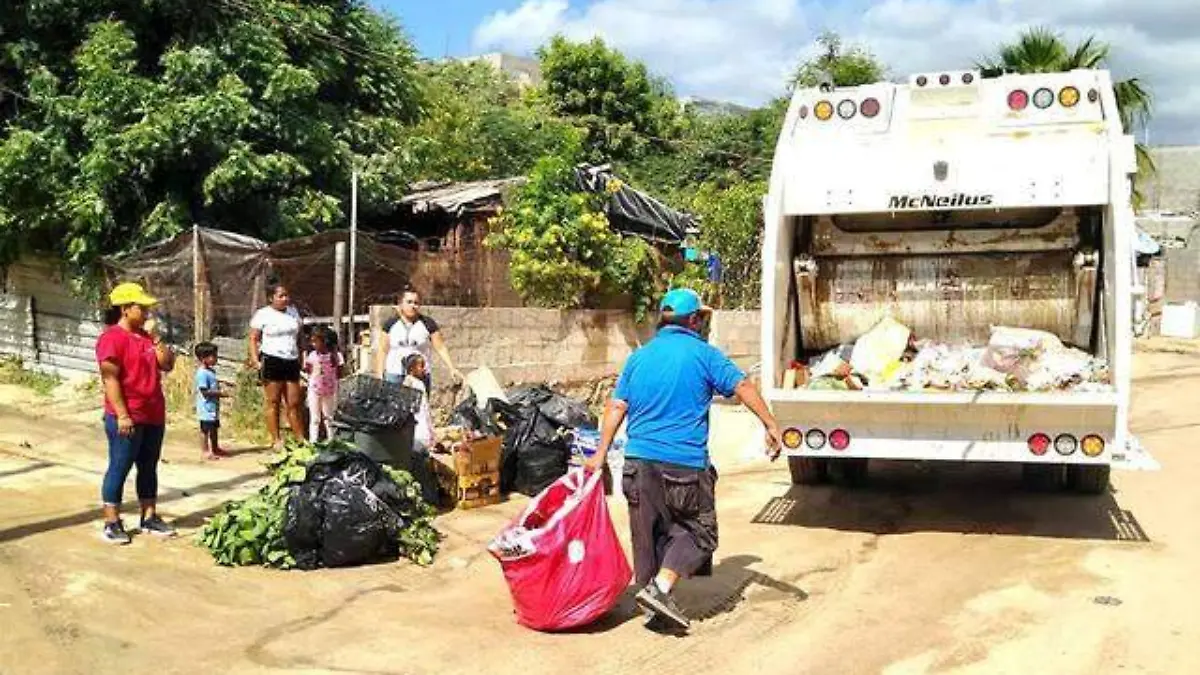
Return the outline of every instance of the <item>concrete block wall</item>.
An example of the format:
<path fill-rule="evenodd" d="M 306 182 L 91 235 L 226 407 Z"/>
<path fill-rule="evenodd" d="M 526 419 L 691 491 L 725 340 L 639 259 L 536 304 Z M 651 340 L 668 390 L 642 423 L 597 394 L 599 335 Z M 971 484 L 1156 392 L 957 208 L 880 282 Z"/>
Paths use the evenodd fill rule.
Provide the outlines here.
<path fill-rule="evenodd" d="M 456 364 L 464 371 L 483 365 L 488 366 L 502 382 L 574 382 L 616 375 L 633 350 L 653 336 L 653 326 L 635 323 L 627 312 L 604 310 L 558 310 L 523 308 L 426 307 L 423 311 L 438 322 Z M 757 363 L 759 347 L 759 313 L 755 311 L 722 311 L 716 313 L 710 340 L 746 369 Z M 383 337 L 380 327 L 395 311 L 390 306 L 375 306 L 371 310 L 372 344 L 379 345 Z M 444 367 L 435 356 L 434 370 Z"/>

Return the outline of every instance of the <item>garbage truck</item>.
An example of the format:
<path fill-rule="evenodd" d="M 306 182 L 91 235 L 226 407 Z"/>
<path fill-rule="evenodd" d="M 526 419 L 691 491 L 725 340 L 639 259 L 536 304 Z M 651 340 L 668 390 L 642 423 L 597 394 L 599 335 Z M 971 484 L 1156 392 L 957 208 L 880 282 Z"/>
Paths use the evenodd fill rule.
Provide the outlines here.
<path fill-rule="evenodd" d="M 1107 490 L 1111 468 L 1157 468 L 1129 431 L 1133 304 L 1136 296 L 1132 176 L 1136 168 L 1134 140 L 1123 131 L 1110 74 L 1100 69 L 1068 72 L 987 76 L 976 70 L 915 74 L 906 80 L 843 88 L 826 85 L 794 91 L 776 149 L 764 208 L 761 371 L 763 392 L 783 430 L 784 447 L 793 483 L 862 484 L 872 460 L 1018 463 L 1026 480 L 1043 488 L 1095 494 Z M 1012 376 L 1001 372 L 995 386 L 971 387 L 969 382 L 880 386 L 881 375 L 833 387 L 811 387 L 815 364 L 831 353 L 850 360 L 881 322 L 898 329 L 904 353 L 891 368 L 909 368 L 918 345 L 974 345 L 977 356 L 996 340 L 997 330 L 1055 343 L 1056 358 L 1103 365 L 1103 383 L 1032 391 L 1005 384 Z M 1020 360 L 1032 345 L 1018 346 L 1014 358 Z"/>

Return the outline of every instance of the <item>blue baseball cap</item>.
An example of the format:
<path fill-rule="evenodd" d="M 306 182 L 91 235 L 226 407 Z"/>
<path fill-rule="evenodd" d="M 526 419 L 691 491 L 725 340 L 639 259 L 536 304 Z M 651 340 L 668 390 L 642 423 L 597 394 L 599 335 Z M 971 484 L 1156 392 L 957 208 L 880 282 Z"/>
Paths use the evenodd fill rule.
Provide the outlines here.
<path fill-rule="evenodd" d="M 704 305 L 698 293 L 688 288 L 677 288 L 669 291 L 662 299 L 660 303 L 660 312 L 669 313 L 676 317 L 687 317 L 697 312 L 706 313 L 711 313 L 712 309 Z"/>

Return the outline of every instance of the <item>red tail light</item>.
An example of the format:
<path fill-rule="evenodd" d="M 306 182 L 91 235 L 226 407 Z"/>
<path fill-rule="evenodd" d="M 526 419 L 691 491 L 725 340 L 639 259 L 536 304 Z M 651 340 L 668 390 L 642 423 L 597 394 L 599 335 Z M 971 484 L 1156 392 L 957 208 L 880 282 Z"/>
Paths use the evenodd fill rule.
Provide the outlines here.
<path fill-rule="evenodd" d="M 1028 107 L 1029 103 L 1029 95 L 1023 90 L 1018 90 L 1010 92 L 1007 99 L 1008 107 L 1014 111 L 1021 111 Z"/>
<path fill-rule="evenodd" d="M 1038 456 L 1042 456 L 1046 454 L 1051 445 L 1051 440 L 1049 436 L 1043 433 L 1038 433 L 1031 436 L 1028 440 L 1028 447 L 1031 453 Z"/>
<path fill-rule="evenodd" d="M 851 439 L 849 433 L 841 429 L 836 429 L 828 435 L 829 446 L 835 450 L 841 451 L 846 449 L 850 443 Z"/>
<path fill-rule="evenodd" d="M 874 98 L 867 98 L 862 103 L 860 107 L 860 113 L 867 118 L 874 118 L 879 114 L 881 107 L 879 101 Z"/>
<path fill-rule="evenodd" d="M 951 81 L 951 77 L 947 74 L 943 74 L 939 77 L 939 81 L 941 85 L 945 86 L 949 85 Z"/>

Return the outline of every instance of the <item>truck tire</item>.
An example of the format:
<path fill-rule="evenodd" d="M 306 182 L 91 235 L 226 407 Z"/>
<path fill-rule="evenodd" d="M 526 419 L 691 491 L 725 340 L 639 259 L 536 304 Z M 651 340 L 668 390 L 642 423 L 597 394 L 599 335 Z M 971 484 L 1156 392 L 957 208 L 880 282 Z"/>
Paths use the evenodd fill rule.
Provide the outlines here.
<path fill-rule="evenodd" d="M 1108 491 L 1111 469 L 1109 465 L 1096 466 L 1090 465 L 1072 465 L 1067 468 L 1067 486 L 1073 491 L 1080 494 L 1097 495 L 1103 494 Z"/>
<path fill-rule="evenodd" d="M 811 485 L 822 484 L 828 480 L 828 460 L 810 457 L 788 456 L 788 464 L 792 483 L 798 485 Z"/>
<path fill-rule="evenodd" d="M 861 487 L 867 483 L 869 461 L 865 458 L 842 458 L 830 460 L 829 470 L 832 477 L 836 482 L 847 487 Z"/>
<path fill-rule="evenodd" d="M 1025 463 L 1022 467 L 1022 482 L 1026 489 L 1037 492 L 1051 492 L 1061 490 L 1066 485 L 1066 474 L 1064 465 L 1059 464 Z"/>

